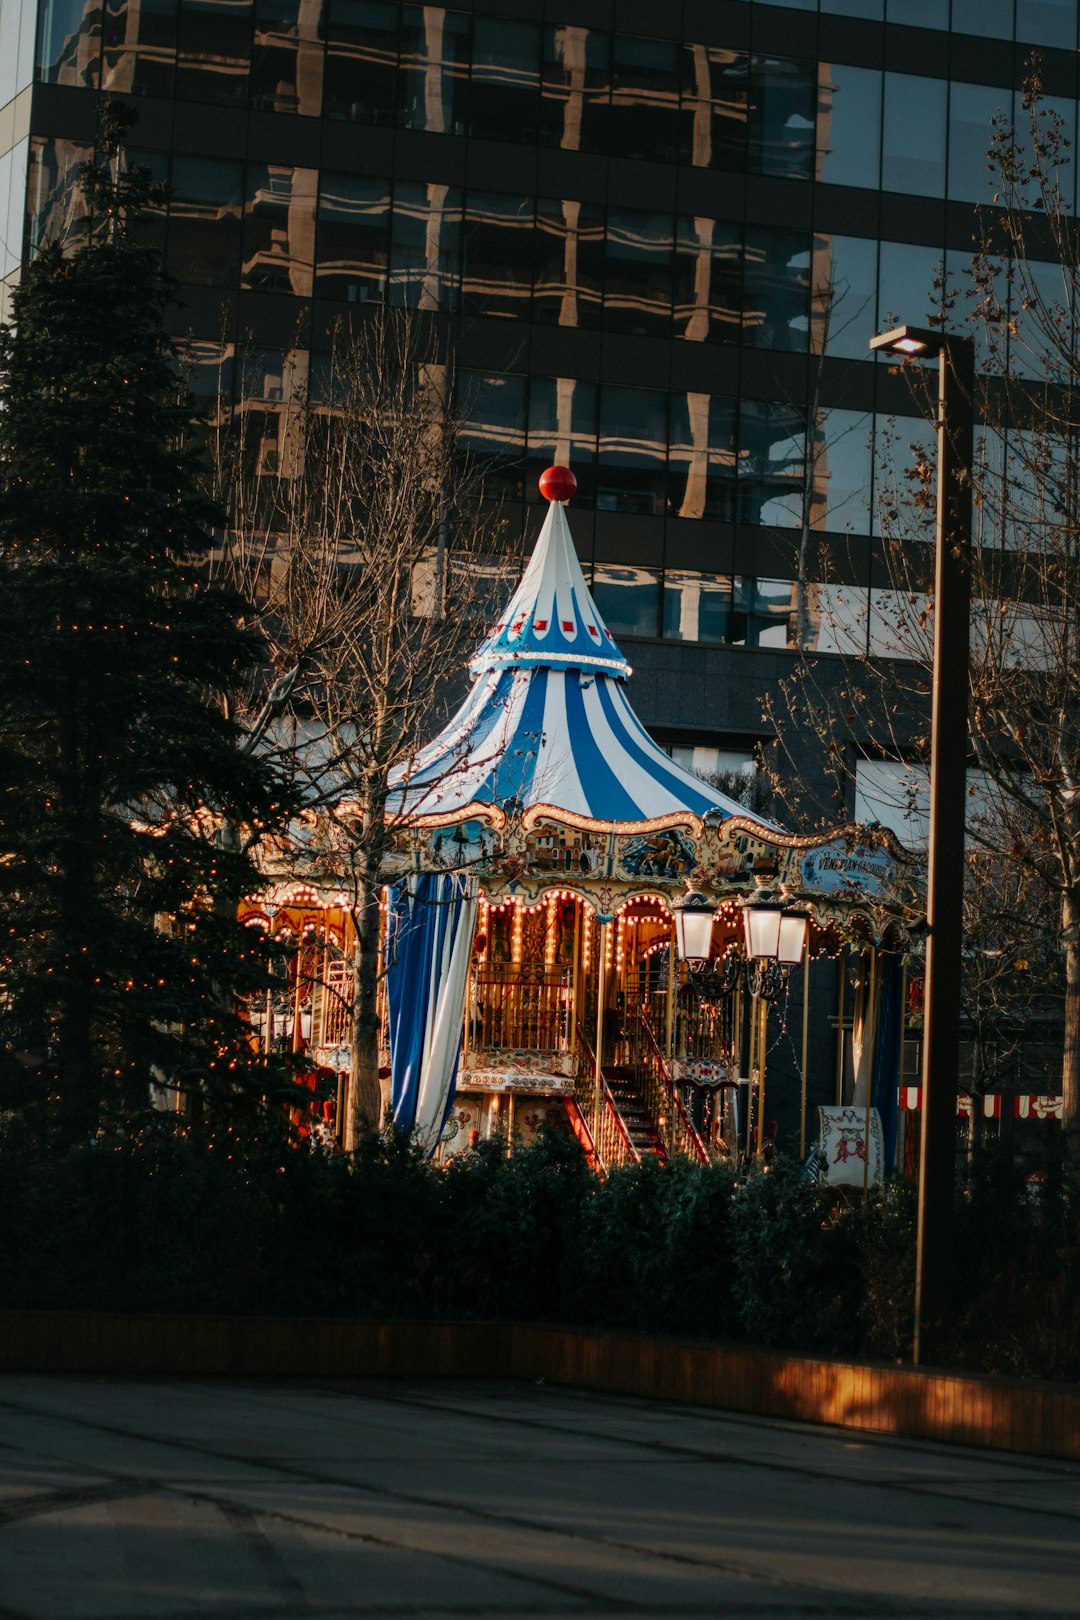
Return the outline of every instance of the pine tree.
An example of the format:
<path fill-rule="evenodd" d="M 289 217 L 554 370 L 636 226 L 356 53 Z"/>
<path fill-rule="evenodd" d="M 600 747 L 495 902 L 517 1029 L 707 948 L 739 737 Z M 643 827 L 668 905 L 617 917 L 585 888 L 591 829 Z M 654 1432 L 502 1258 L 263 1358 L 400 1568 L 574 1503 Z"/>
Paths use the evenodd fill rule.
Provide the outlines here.
<path fill-rule="evenodd" d="M 258 937 L 238 924 L 236 901 L 258 883 L 252 857 L 259 838 L 281 824 L 282 799 L 269 767 L 240 748 L 226 697 L 258 664 L 258 644 L 243 627 L 244 603 L 208 579 L 204 568 L 216 513 L 199 491 L 200 444 L 164 321 L 171 294 L 153 252 L 138 242 L 138 217 L 151 188 L 145 170 L 124 168 L 121 138 L 133 115 L 110 102 L 103 113 L 99 163 L 84 166 L 83 185 L 93 223 L 80 244 L 49 241 L 29 266 L 14 299 L 14 322 L 0 336 L 0 1106 L 34 1104 L 64 1136 L 82 1135 L 146 1105 L 151 1078 L 224 1102 L 266 1088 L 239 1014 L 240 998 L 267 983 Z"/>

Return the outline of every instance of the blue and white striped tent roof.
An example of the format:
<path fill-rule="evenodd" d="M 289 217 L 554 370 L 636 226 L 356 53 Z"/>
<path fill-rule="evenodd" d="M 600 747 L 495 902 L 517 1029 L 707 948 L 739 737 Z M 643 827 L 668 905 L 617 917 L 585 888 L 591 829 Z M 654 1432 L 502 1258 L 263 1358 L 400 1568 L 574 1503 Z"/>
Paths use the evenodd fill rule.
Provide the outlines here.
<path fill-rule="evenodd" d="M 631 709 L 623 684 L 632 671 L 597 611 L 578 562 L 562 504 L 552 502 L 531 560 L 504 614 L 470 661 L 475 682 L 468 698 L 440 735 L 392 780 L 391 815 L 416 822 L 445 825 L 478 813 L 547 813 L 585 827 L 635 829 L 718 813 L 724 818 L 747 815 L 745 808 L 674 763 L 650 737 Z"/>

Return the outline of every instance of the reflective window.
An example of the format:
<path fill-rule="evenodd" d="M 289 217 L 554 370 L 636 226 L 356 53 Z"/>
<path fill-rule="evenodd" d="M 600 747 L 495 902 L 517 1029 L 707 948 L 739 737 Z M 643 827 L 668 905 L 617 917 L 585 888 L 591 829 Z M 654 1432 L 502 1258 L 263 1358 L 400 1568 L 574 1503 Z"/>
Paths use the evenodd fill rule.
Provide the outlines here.
<path fill-rule="evenodd" d="M 610 35 L 570 24 L 543 28 L 540 118 L 540 140 L 544 144 L 569 150 L 599 151 L 602 146 L 610 93 Z"/>
<path fill-rule="evenodd" d="M 677 223 L 674 281 L 674 314 L 676 335 L 692 341 L 732 342 L 738 338 L 742 300 L 741 278 L 742 232 L 737 224 L 697 216 L 680 218 Z"/>
<path fill-rule="evenodd" d="M 170 272 L 183 282 L 214 287 L 234 286 L 238 278 L 243 194 L 241 164 L 218 160 L 177 157 L 173 162 L 169 211 L 167 266 Z"/>
<path fill-rule="evenodd" d="M 667 448 L 666 397 L 659 391 L 631 388 L 604 387 L 601 391 L 599 430 L 599 462 L 597 478 L 597 505 L 599 509 L 652 514 L 661 514 L 664 506 L 666 452 Z"/>
<path fill-rule="evenodd" d="M 525 440 L 525 379 L 520 376 L 464 372 L 460 378 L 459 395 L 462 418 L 458 439 L 460 447 L 480 466 L 488 493 L 499 491 L 518 497 L 522 492 Z"/>
<path fill-rule="evenodd" d="M 949 30 L 949 0 L 886 0 L 886 19 L 891 23 L 930 28 L 937 30 Z"/>
<path fill-rule="evenodd" d="M 736 402 L 732 399 L 695 392 L 672 394 L 669 436 L 669 512 L 678 517 L 733 521 L 736 509 Z"/>
<path fill-rule="evenodd" d="M 801 607 L 805 649 L 822 653 L 838 653 L 849 657 L 865 655 L 867 644 L 867 592 L 866 588 L 807 581 L 795 587 L 796 610 Z"/>
<path fill-rule="evenodd" d="M 990 486 L 988 504 L 1001 513 L 1000 536 L 987 537 L 1011 550 L 1029 550 L 1046 555 L 1048 551 L 1048 536 L 1061 532 L 1064 512 L 1068 510 L 1073 498 L 1071 488 L 1075 480 L 1075 451 L 1070 457 L 1068 440 L 1042 431 L 1033 432 L 1011 428 L 1008 432 L 1004 464 L 1005 486 Z M 999 433 L 983 449 L 984 460 L 1001 451 Z M 989 471 L 1000 471 L 991 465 Z"/>
<path fill-rule="evenodd" d="M 885 73 L 882 181 L 883 189 L 917 195 L 940 197 L 945 193 L 946 116 L 947 82 L 942 79 L 923 78 L 907 74 Z"/>
<path fill-rule="evenodd" d="M 740 411 L 739 436 L 739 465 L 737 489 L 737 515 L 740 522 L 784 528 L 799 527 L 802 521 L 803 487 L 805 452 L 805 419 L 801 410 L 791 404 L 743 400 Z"/>
<path fill-rule="evenodd" d="M 104 88 L 120 93 L 166 97 L 172 96 L 177 37 L 177 0 L 105 0 L 102 84 Z"/>
<path fill-rule="evenodd" d="M 874 457 L 876 497 L 872 509 L 872 532 L 897 534 L 897 523 L 885 515 L 903 508 L 917 487 L 915 480 L 917 467 L 924 461 L 934 466 L 936 458 L 935 430 L 931 422 L 919 416 L 886 416 L 879 414 L 875 417 Z M 928 514 L 926 522 L 909 525 L 910 531 L 901 537 L 933 541 L 932 514 Z"/>
<path fill-rule="evenodd" d="M 183 99 L 238 106 L 246 104 L 253 21 L 253 6 L 249 0 L 180 0 L 176 95 Z"/>
<path fill-rule="evenodd" d="M 599 612 L 614 637 L 631 636 L 655 637 L 658 632 L 658 617 L 660 590 L 660 572 L 654 569 L 615 564 L 599 564 L 594 567 L 591 590 Z"/>
<path fill-rule="evenodd" d="M 872 470 L 872 418 L 871 414 L 838 409 L 829 409 L 818 412 L 817 426 L 810 454 L 812 521 L 815 527 L 861 535 L 867 535 L 870 530 Z"/>
<path fill-rule="evenodd" d="M 322 106 L 323 68 L 324 49 L 320 29 L 321 5 L 310 0 L 255 0 L 255 27 L 249 88 L 252 107 L 263 110 L 318 116 Z"/>
<path fill-rule="evenodd" d="M 151 247 L 164 259 L 166 242 L 167 200 L 162 200 L 157 202 L 148 201 L 139 218 L 131 224 L 130 228 L 134 237 L 143 245 Z M 127 158 L 130 167 L 137 165 L 147 170 L 155 185 L 162 186 L 167 198 L 169 171 L 169 157 L 164 153 L 128 147 Z"/>
<path fill-rule="evenodd" d="M 856 760 L 854 819 L 861 824 L 876 823 L 891 830 L 905 847 L 917 850 L 926 848 L 929 829 L 929 782 L 927 768 L 920 764 L 881 760 Z"/>
<path fill-rule="evenodd" d="M 673 250 L 673 221 L 670 215 L 625 209 L 608 209 L 604 293 L 604 322 L 610 330 L 667 337 L 671 332 Z"/>
<path fill-rule="evenodd" d="M 822 63 L 820 67 L 817 137 L 817 177 L 828 183 L 877 189 L 880 181 L 882 75 L 880 71 L 845 65 Z"/>
<path fill-rule="evenodd" d="M 1075 331 L 1076 310 L 1067 311 L 1063 306 L 1066 279 L 1059 264 L 1029 259 L 1017 268 L 1012 284 L 1009 311 L 1009 365 L 1014 374 L 1024 378 L 1048 377 L 1063 382 L 1071 379 L 1071 361 L 1063 361 L 1061 345 L 1071 354 Z"/>
<path fill-rule="evenodd" d="M 928 596 L 915 592 L 874 589 L 870 596 L 870 605 L 867 619 L 868 651 L 871 657 L 904 657 L 930 663 L 933 637 L 932 602 Z M 867 592 L 859 593 L 865 602 Z"/>
<path fill-rule="evenodd" d="M 235 353 L 233 344 L 218 341 L 190 339 L 183 345 L 184 379 L 189 390 L 197 399 L 218 400 L 227 405 L 234 396 Z"/>
<path fill-rule="evenodd" d="M 14 148 L 0 157 L 0 281 L 12 274 L 21 265 L 25 214 L 26 186 L 29 157 L 29 140 L 23 140 Z M 0 292 L 0 300 L 7 304 L 4 287 Z M 5 307 L 3 318 L 8 318 L 8 312 Z"/>
<path fill-rule="evenodd" d="M 674 743 L 670 746 L 661 744 L 675 763 L 697 775 L 714 778 L 722 774 L 731 777 L 738 776 L 746 778 L 745 791 L 740 784 L 728 782 L 722 789 L 740 802 L 750 803 L 749 797 L 743 799 L 743 791 L 752 792 L 757 766 L 754 754 L 744 749 L 733 749 L 707 744 Z"/>
<path fill-rule="evenodd" d="M 408 5 L 401 8 L 400 44 L 399 120 L 405 127 L 445 133 L 465 134 L 465 97 L 469 60 L 469 16 L 434 6 Z"/>
<path fill-rule="evenodd" d="M 390 301 L 397 305 L 431 310 L 456 307 L 459 285 L 463 201 L 460 191 L 442 184 L 397 180 L 394 186 L 392 229 Z"/>
<path fill-rule="evenodd" d="M 469 121 L 471 134 L 504 140 L 535 141 L 539 107 L 539 73 L 540 31 L 538 25 L 477 16 L 473 22 L 472 68 L 469 92 Z"/>
<path fill-rule="evenodd" d="M 934 283 L 940 279 L 942 260 L 941 250 L 908 244 L 882 241 L 879 253 L 878 330 L 885 330 L 897 324 L 925 325 L 940 307 L 941 291 Z"/>
<path fill-rule="evenodd" d="M 1051 46 L 1071 50 L 1075 49 L 1077 41 L 1077 9 L 1075 0 L 1016 0 L 1015 38 L 1020 42 Z"/>
<path fill-rule="evenodd" d="M 43 82 L 89 87 L 97 87 L 101 41 L 101 0 L 45 0 L 40 12 L 37 49 L 38 76 Z M 27 4 L 24 8 L 33 16 L 33 7 Z"/>
<path fill-rule="evenodd" d="M 732 582 L 729 576 L 690 570 L 668 570 L 664 573 L 662 631 L 665 638 L 696 642 L 718 643 L 727 639 L 729 618 L 732 602 Z"/>
<path fill-rule="evenodd" d="M 1071 211 L 1075 203 L 1076 167 L 1077 103 L 1073 100 L 1041 94 L 1038 102 L 1039 158 L 1049 173 L 1054 173 L 1061 191 L 1064 208 Z M 1024 92 L 1015 91 L 1012 100 L 1012 126 L 1016 139 L 1018 159 L 1031 167 L 1034 161 L 1031 110 L 1024 106 Z"/>
<path fill-rule="evenodd" d="M 996 549 L 1009 547 L 1012 528 L 1008 521 L 1005 493 L 1006 453 L 1006 435 L 1004 429 L 981 425 L 976 427 L 974 442 L 975 485 L 981 498 L 973 504 L 973 539 L 976 546 Z"/>
<path fill-rule="evenodd" d="M 784 350 L 804 350 L 807 346 L 809 326 L 810 244 L 805 234 L 767 226 L 748 226 L 746 232 L 743 286 L 743 322 L 745 341 L 759 347 Z"/>
<path fill-rule="evenodd" d="M 708 44 L 689 43 L 682 46 L 682 75 L 680 155 L 696 167 L 742 168 L 745 162 L 749 111 L 749 59 L 746 53 Z"/>
<path fill-rule="evenodd" d="M 1008 338 L 1006 321 L 990 319 L 990 301 L 1000 299 L 1007 301 L 1008 289 L 1004 260 L 991 255 L 986 256 L 985 265 L 990 273 L 986 278 L 980 265 L 978 280 L 973 279 L 971 247 L 965 250 L 948 249 L 945 256 L 946 284 L 953 292 L 952 307 L 946 312 L 945 329 L 973 338 L 977 369 L 989 373 L 1003 371 Z M 981 304 L 987 299 L 987 317 L 972 321 L 970 317 L 976 305 Z"/>
<path fill-rule="evenodd" d="M 533 298 L 533 320 L 572 327 L 592 328 L 600 325 L 605 243 L 604 216 L 601 206 L 570 200 L 539 199 L 536 217 L 536 265 Z"/>
<path fill-rule="evenodd" d="M 823 302 L 814 306 L 813 320 L 821 325 L 820 341 L 815 341 L 814 351 L 842 357 L 864 360 L 869 356 L 868 344 L 877 329 L 877 279 L 878 245 L 874 240 L 840 236 L 815 237 L 813 285 L 826 290 Z"/>
<path fill-rule="evenodd" d="M 534 377 L 530 380 L 527 442 L 526 493 L 528 500 L 538 499 L 537 478 L 546 467 L 553 465 L 572 466 L 578 481 L 578 496 L 589 501 L 595 492 L 596 434 L 596 386 L 572 378 Z"/>
<path fill-rule="evenodd" d="M 822 13 L 880 21 L 884 19 L 885 0 L 821 0 L 820 7 Z"/>
<path fill-rule="evenodd" d="M 94 158 L 93 148 L 87 144 L 35 136 L 31 141 L 27 175 L 26 205 L 27 209 L 28 251 L 33 254 L 47 241 L 55 238 L 75 242 L 88 215 L 78 175 L 79 165 Z"/>
<path fill-rule="evenodd" d="M 385 296 L 388 270 L 390 212 L 390 196 L 387 181 L 324 172 L 321 177 L 318 210 L 318 244 L 317 295 L 353 302 L 381 302 Z"/>
<path fill-rule="evenodd" d="M 677 154 L 677 124 L 679 101 L 679 46 L 653 38 L 615 37 L 612 48 L 611 95 L 608 123 L 609 150 L 615 155 L 667 162 L 674 161 Z"/>
<path fill-rule="evenodd" d="M 740 645 L 785 648 L 793 642 L 797 586 L 791 581 L 758 578 L 751 576 L 736 576 L 733 583 L 733 603 L 730 624 L 729 639 L 733 644 Z"/>
<path fill-rule="evenodd" d="M 952 31 L 1009 40 L 1013 39 L 1013 0 L 952 0 Z"/>
<path fill-rule="evenodd" d="M 949 112 L 948 195 L 956 200 L 989 203 L 996 186 L 996 178 L 989 168 L 987 156 L 993 134 L 992 121 L 996 114 L 1009 112 L 1009 92 L 983 86 L 953 82 L 951 87 Z"/>
<path fill-rule="evenodd" d="M 462 307 L 468 314 L 529 319 L 533 263 L 534 213 L 532 200 L 499 193 L 471 192 L 466 199 L 463 248 Z"/>
<path fill-rule="evenodd" d="M 10 3 L 0 5 L 0 106 L 4 106 L 21 90 L 33 81 L 35 63 L 35 29 L 38 13 L 36 7 L 28 3 Z"/>
<path fill-rule="evenodd" d="M 329 19 L 325 69 L 325 114 L 330 118 L 386 126 L 394 122 L 397 90 L 398 7 L 383 0 L 329 0 Z"/>
<path fill-rule="evenodd" d="M 756 172 L 810 179 L 813 170 L 815 130 L 816 75 L 814 65 L 807 61 L 755 54 L 751 61 L 751 80 L 748 135 L 749 167 Z"/>
<path fill-rule="evenodd" d="M 312 289 L 317 170 L 283 165 L 248 165 L 240 284 L 247 289 L 309 297 Z"/>

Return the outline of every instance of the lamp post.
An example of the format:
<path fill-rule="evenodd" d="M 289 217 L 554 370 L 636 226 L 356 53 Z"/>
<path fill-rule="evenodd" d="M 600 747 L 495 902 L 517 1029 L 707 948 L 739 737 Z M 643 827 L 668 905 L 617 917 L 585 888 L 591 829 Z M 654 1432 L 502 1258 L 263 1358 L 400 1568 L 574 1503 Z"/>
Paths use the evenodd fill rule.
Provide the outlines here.
<path fill-rule="evenodd" d="M 755 1066 L 758 1073 L 758 1113 L 757 1152 L 761 1154 L 764 1138 L 765 1060 L 769 992 L 763 993 L 761 969 L 776 966 L 782 983 L 791 967 L 801 961 L 806 944 L 809 920 L 806 913 L 787 908 L 783 900 L 764 888 L 760 888 L 743 903 L 744 942 L 748 966 L 752 963 L 755 971 L 751 981 L 751 1046 L 749 1064 L 751 1080 Z M 751 1139 L 751 1111 L 748 1105 L 747 1148 L 749 1154 Z"/>
<path fill-rule="evenodd" d="M 869 347 L 908 360 L 938 358 L 937 479 L 927 906 L 927 924 L 922 1072 L 922 1107 L 915 1290 L 914 1363 L 924 1361 L 949 1310 L 951 1274 L 949 1245 L 955 1168 L 955 1126 L 960 1024 L 965 806 L 966 785 L 973 438 L 974 340 L 903 325 L 874 337 Z"/>
<path fill-rule="evenodd" d="M 669 960 L 668 1001 L 668 1058 L 670 1066 L 671 1105 L 670 1114 L 670 1142 L 673 1155 L 676 1148 L 677 1118 L 674 1071 L 675 1000 L 678 980 L 675 960 L 687 962 L 691 972 L 706 970 L 711 956 L 715 906 L 706 896 L 690 889 L 673 909 L 675 924 L 675 953 Z"/>

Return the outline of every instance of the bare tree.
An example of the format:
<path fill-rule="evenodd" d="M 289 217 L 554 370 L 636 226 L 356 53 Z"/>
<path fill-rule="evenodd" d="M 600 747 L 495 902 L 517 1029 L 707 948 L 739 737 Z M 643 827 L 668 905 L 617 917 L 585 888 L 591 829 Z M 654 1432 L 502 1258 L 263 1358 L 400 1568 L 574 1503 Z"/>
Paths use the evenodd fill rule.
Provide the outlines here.
<path fill-rule="evenodd" d="M 509 560 L 496 551 L 500 515 L 481 501 L 478 480 L 460 446 L 448 371 L 425 319 L 402 312 L 379 312 L 354 329 L 339 328 L 320 374 L 304 378 L 306 356 L 297 354 L 281 400 L 270 409 L 249 405 L 235 412 L 218 440 L 217 476 L 230 521 L 216 563 L 254 599 L 270 665 L 262 686 L 243 695 L 252 743 L 288 769 L 307 809 L 288 860 L 339 888 L 354 927 L 352 1063 L 344 1145 L 351 1149 L 363 1122 L 380 1124 L 389 1098 L 379 1081 L 377 992 L 382 871 L 394 832 L 389 780 L 435 732 L 461 686 L 464 669 L 505 586 Z"/>
<path fill-rule="evenodd" d="M 1077 226 L 1065 197 L 1070 158 L 1061 120 L 1045 103 L 1033 70 L 1019 126 L 996 121 L 988 159 L 996 188 L 994 205 L 982 211 L 976 249 L 964 284 L 947 288 L 940 320 L 967 325 L 976 341 L 978 447 L 972 477 L 977 529 L 972 569 L 966 1012 L 1000 1052 L 1000 1030 L 1052 1005 L 1060 983 L 1063 1024 L 1062 1078 L 1065 1148 L 1072 1163 L 1080 1165 L 1080 466 L 1080 358 L 1076 329 L 1080 284 Z M 924 446 L 912 446 L 913 463 L 885 487 L 878 507 L 889 584 L 874 601 L 871 651 L 849 658 L 843 676 L 826 689 L 820 665 L 805 661 L 776 710 L 780 730 L 791 732 L 791 715 L 818 731 L 834 793 L 843 795 L 859 757 L 924 763 L 928 752 L 928 692 L 934 604 L 931 587 L 935 462 Z M 934 418 L 932 380 L 922 367 L 904 365 L 924 416 Z M 1034 984 L 1016 962 L 1039 965 Z"/>

